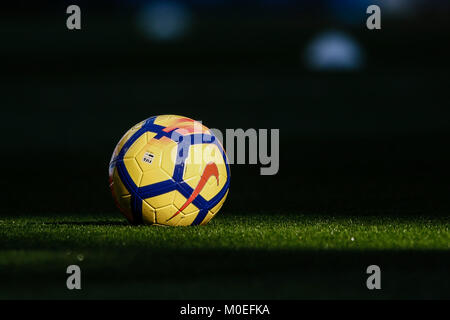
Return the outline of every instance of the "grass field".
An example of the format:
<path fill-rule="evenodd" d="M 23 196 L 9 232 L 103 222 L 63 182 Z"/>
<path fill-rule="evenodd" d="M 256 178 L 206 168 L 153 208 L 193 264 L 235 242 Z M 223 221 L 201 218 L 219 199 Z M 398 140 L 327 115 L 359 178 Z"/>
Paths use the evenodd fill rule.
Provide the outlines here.
<path fill-rule="evenodd" d="M 0 262 L 0 298 L 126 298 L 175 299 L 307 299 L 340 298 L 450 298 L 450 221 L 448 217 L 399 216 L 339 216 L 311 214 L 281 214 L 277 213 L 234 215 L 224 212 L 206 226 L 180 228 L 137 226 L 128 225 L 119 214 L 83 215 L 7 216 L 0 218 L 1 243 Z M 78 264 L 82 270 L 82 291 L 68 291 L 65 286 L 67 265 Z M 380 265 L 382 273 L 382 290 L 369 291 L 366 287 L 366 267 L 372 264 Z"/>

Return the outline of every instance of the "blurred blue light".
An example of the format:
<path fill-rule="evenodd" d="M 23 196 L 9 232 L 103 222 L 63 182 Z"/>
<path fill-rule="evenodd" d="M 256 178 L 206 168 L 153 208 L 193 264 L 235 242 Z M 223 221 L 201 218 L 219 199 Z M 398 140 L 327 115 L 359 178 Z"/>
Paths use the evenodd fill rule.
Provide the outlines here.
<path fill-rule="evenodd" d="M 157 1 L 146 5 L 141 8 L 138 15 L 138 24 L 140 28 L 150 39 L 159 40 L 173 40 L 182 37 L 189 30 L 191 23 L 191 13 L 184 5 L 178 2 L 170 1 Z"/>
<path fill-rule="evenodd" d="M 361 49 L 357 42 L 352 38 L 344 33 L 336 31 L 329 31 L 321 34 L 314 38 L 311 43 L 307 46 L 305 54 L 306 63 L 308 67 L 314 70 L 355 70 L 361 68 L 363 65 L 363 54 Z"/>

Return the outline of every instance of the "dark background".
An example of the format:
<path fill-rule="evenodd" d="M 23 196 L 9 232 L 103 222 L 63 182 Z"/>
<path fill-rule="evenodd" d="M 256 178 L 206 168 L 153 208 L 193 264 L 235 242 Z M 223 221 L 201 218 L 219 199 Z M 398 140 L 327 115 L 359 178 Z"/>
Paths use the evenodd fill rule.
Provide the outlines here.
<path fill-rule="evenodd" d="M 2 117 L 2 168 L 1 191 L 3 202 L 0 211 L 5 214 L 36 213 L 98 213 L 116 211 L 108 189 L 107 170 L 112 150 L 124 132 L 143 119 L 158 114 L 178 114 L 201 120 L 210 128 L 280 128 L 281 153 L 280 172 L 275 176 L 259 176 L 259 166 L 233 165 L 230 194 L 222 211 L 236 213 L 259 212 L 303 212 L 337 214 L 405 214 L 448 215 L 450 183 L 449 165 L 450 109 L 448 104 L 450 40 L 449 3 L 444 1 L 403 1 L 408 5 L 400 10 L 382 5 L 382 30 L 369 31 L 365 26 L 367 5 L 378 2 L 322 1 L 188 1 L 171 3 L 188 21 L 177 36 L 165 38 L 146 34 L 137 19 L 156 2 L 118 1 L 72 1 L 31 3 L 23 1 L 5 4 L 0 12 L 0 108 Z M 315 68 L 305 57 L 305 51 L 313 40 L 324 32 L 340 32 L 352 38 L 359 47 L 363 63 L 351 68 Z M 65 10 L 68 4 L 79 4 L 82 11 L 82 30 L 67 31 Z M 385 1 L 396 4 L 402 1 Z"/>

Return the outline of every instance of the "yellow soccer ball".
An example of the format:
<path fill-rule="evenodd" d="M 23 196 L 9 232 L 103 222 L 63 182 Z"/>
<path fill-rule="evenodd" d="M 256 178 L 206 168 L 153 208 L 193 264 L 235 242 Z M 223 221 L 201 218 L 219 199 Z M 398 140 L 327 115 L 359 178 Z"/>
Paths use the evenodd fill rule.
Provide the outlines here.
<path fill-rule="evenodd" d="M 199 122 L 186 117 L 171 115 L 162 115 L 149 118 L 132 127 L 121 139 L 114 150 L 109 167 L 110 188 L 117 206 L 131 223 L 138 224 L 151 224 L 176 226 L 203 225 L 209 222 L 217 213 L 222 206 L 227 196 L 230 183 L 230 170 L 226 154 L 219 140 L 210 130 Z"/>

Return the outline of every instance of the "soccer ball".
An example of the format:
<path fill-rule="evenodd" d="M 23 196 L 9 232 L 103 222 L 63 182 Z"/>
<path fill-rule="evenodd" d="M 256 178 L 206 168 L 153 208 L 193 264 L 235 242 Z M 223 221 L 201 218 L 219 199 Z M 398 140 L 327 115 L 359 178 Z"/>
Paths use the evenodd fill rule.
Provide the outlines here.
<path fill-rule="evenodd" d="M 185 117 L 173 115 L 162 115 L 149 118 L 132 127 L 121 139 L 114 150 L 109 167 L 110 187 L 117 206 L 129 221 L 134 224 L 147 224 L 176 226 L 203 225 L 209 222 L 217 213 L 222 206 L 227 196 L 230 183 L 230 170 L 226 154 L 219 140 L 210 130 L 199 122 Z"/>

